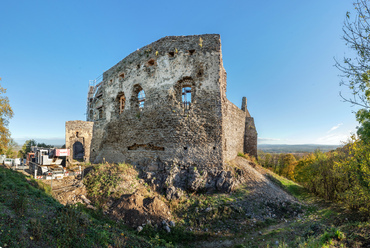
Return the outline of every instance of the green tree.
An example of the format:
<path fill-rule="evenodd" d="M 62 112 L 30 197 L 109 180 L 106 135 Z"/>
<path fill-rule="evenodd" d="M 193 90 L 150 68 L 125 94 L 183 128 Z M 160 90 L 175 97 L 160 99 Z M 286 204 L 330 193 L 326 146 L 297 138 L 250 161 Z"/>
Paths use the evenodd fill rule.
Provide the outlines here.
<path fill-rule="evenodd" d="M 9 120 L 13 116 L 13 112 L 11 107 L 10 106 L 8 97 L 4 96 L 5 92 L 6 94 L 6 89 L 4 88 L 0 85 L 0 152 L 1 154 L 5 153 L 8 147 L 8 145 L 11 140 L 10 136 L 10 132 L 8 128 Z M 1 77 L 0 80 L 1 82 Z"/>
<path fill-rule="evenodd" d="M 363 140 L 370 141 L 370 62 L 370 11 L 369 0 L 356 0 L 354 3 L 355 14 L 353 16 L 349 11 L 347 13 L 343 29 L 344 33 L 343 38 L 349 48 L 353 50 L 355 55 L 351 57 L 344 57 L 342 62 L 336 61 L 336 66 L 342 73 L 341 85 L 347 86 L 351 92 L 351 97 L 341 95 L 344 100 L 358 106 L 363 108 L 356 113 L 356 117 L 360 124 L 358 130 L 358 134 Z"/>
<path fill-rule="evenodd" d="M 25 158 L 27 153 L 31 151 L 31 147 L 37 145 L 36 141 L 33 139 L 29 139 L 31 140 L 26 140 L 22 147 L 21 151 L 20 149 L 19 155 L 21 155 L 21 157 Z"/>
<path fill-rule="evenodd" d="M 39 147 L 48 148 L 54 147 L 52 145 L 48 145 L 45 143 L 37 143 L 38 148 Z"/>
<path fill-rule="evenodd" d="M 350 207 L 362 210 L 369 211 L 370 207 L 370 144 L 356 138 L 352 136 L 352 142 L 348 143 L 345 148 L 348 150 L 348 154 L 336 164 L 336 170 L 341 172 L 343 180 L 340 181 L 340 182 L 344 192 L 340 195 L 340 199 Z"/>

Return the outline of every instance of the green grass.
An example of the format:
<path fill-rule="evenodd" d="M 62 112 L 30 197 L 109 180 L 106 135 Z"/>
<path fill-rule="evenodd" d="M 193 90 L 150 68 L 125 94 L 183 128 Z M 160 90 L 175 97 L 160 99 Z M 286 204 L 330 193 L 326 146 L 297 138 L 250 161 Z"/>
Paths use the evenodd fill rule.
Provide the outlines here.
<path fill-rule="evenodd" d="M 309 191 L 302 186 L 284 177 L 283 177 L 271 172 L 271 173 L 268 174 L 269 179 L 278 185 L 283 189 L 298 199 L 303 200 L 311 196 L 309 193 Z"/>
<path fill-rule="evenodd" d="M 247 215 L 239 204 L 248 199 L 249 191 L 245 188 L 241 187 L 231 194 L 189 194 L 181 199 L 170 202 L 171 210 L 175 217 L 176 225 L 170 233 L 147 224 L 139 234 L 121 222 L 117 222 L 107 218 L 99 209 L 95 211 L 87 208 L 80 204 L 73 206 L 63 206 L 51 197 L 50 188 L 41 181 L 36 181 L 19 173 L 0 167 L 0 247 L 179 247 L 194 247 L 195 242 L 217 242 L 227 240 L 232 240 L 234 247 L 361 247 L 369 244 L 370 222 L 368 217 L 322 200 L 307 193 L 305 189 L 291 181 L 279 176 L 271 175 L 275 183 L 305 203 L 302 207 L 303 211 L 299 218 L 291 218 L 289 214 L 283 215 L 287 221 L 279 219 L 268 219 L 254 222 L 252 217 Z M 117 170 L 130 170 L 131 166 L 122 164 Z M 282 211 L 295 209 L 298 206 L 288 206 L 280 209 Z M 256 203 L 254 211 L 258 212 L 261 206 Z M 101 189 L 109 189 L 109 184 L 103 185 Z"/>
<path fill-rule="evenodd" d="M 238 236 L 232 236 L 228 239 L 234 238 L 235 243 L 234 247 L 365 247 L 370 244 L 370 223 L 369 216 L 365 216 L 358 212 L 354 212 L 344 208 L 340 205 L 326 201 L 309 193 L 306 189 L 295 183 L 281 176 L 272 173 L 268 176 L 274 182 L 286 191 L 294 196 L 306 204 L 302 208 L 305 212 L 298 218 L 291 219 L 286 222 L 266 222 L 256 225 L 255 229 Z M 237 191 L 234 196 L 238 198 L 243 197 L 242 191 Z"/>
<path fill-rule="evenodd" d="M 149 239 L 137 236 L 135 232 L 123 224 L 107 219 L 99 210 L 95 211 L 88 209 L 81 205 L 69 206 L 63 206 L 51 197 L 48 192 L 48 187 L 41 182 L 27 177 L 20 173 L 0 167 L 0 247 L 110 247 L 122 247 L 126 246 L 135 247 L 152 247 Z"/>

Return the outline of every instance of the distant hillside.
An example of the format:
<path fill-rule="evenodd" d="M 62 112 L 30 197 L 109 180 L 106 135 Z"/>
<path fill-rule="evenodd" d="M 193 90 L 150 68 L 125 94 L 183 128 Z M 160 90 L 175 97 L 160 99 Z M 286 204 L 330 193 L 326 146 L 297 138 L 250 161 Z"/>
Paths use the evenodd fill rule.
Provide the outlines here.
<path fill-rule="evenodd" d="M 317 149 L 318 149 L 324 152 L 334 150 L 339 147 L 341 147 L 341 145 L 317 145 L 313 144 L 299 145 L 294 145 L 274 144 L 260 144 L 262 145 L 258 145 L 258 150 L 260 150 L 264 152 L 275 153 L 296 153 L 313 152 Z"/>

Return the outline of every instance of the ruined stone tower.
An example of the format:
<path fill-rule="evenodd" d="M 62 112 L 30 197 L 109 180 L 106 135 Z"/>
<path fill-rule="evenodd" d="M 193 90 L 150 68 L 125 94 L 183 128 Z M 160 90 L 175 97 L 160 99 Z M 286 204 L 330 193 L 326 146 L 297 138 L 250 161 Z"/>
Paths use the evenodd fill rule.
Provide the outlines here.
<path fill-rule="evenodd" d="M 125 162 L 138 165 L 151 171 L 157 169 L 163 164 L 191 164 L 200 167 L 222 167 L 224 163 L 236 157 L 239 152 L 248 153 L 253 156 L 257 156 L 257 134 L 253 119 L 248 112 L 246 97 L 242 101 L 242 109 L 238 108 L 226 98 L 226 75 L 222 59 L 220 36 L 216 34 L 187 36 L 173 36 L 165 37 L 134 52 L 104 73 L 102 81 L 90 86 L 88 96 L 87 125 L 93 121 L 93 131 L 90 149 L 90 161 L 96 163 L 104 161 L 111 162 Z"/>

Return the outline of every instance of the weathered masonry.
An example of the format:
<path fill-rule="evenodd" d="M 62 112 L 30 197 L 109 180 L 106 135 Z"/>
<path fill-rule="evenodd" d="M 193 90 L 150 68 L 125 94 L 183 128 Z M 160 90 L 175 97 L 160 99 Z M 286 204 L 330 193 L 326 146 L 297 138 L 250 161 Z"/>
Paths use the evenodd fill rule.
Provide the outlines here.
<path fill-rule="evenodd" d="M 206 167 L 221 167 L 228 161 L 236 157 L 239 152 L 248 153 L 253 156 L 257 156 L 257 134 L 253 119 L 248 112 L 246 97 L 242 101 L 242 109 L 238 108 L 226 98 L 226 75 L 222 59 L 220 36 L 216 34 L 187 36 L 173 36 L 165 37 L 134 52 L 104 73 L 101 81 L 89 86 L 87 109 L 87 125 L 93 122 L 93 132 L 90 151 L 90 161 L 96 163 L 104 161 L 111 162 L 125 162 L 138 165 L 150 171 L 158 170 L 163 164 L 195 165 L 199 168 Z"/>
<path fill-rule="evenodd" d="M 71 158 L 77 161 L 84 162 L 89 162 L 90 154 L 90 149 L 91 141 L 93 133 L 93 128 L 94 122 L 76 121 L 66 121 L 66 148 L 71 150 Z"/>

